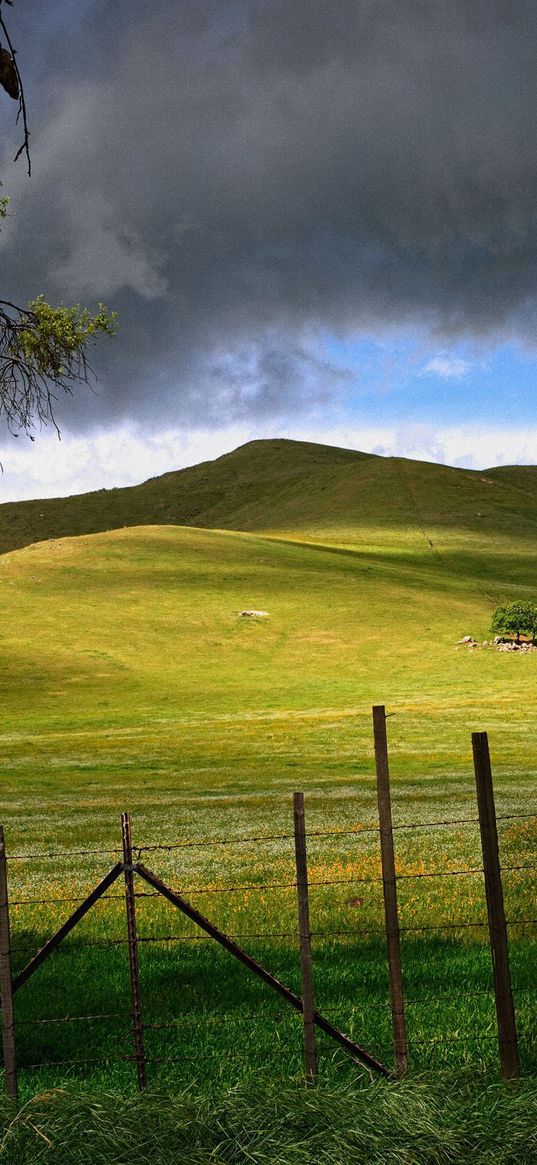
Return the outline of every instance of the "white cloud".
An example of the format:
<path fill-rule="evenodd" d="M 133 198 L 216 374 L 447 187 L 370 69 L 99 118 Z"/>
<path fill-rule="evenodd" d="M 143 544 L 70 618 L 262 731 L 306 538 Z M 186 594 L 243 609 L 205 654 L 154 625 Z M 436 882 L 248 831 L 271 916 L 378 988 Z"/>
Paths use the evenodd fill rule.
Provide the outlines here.
<path fill-rule="evenodd" d="M 433 374 L 441 377 L 445 379 L 462 379 L 471 368 L 470 362 L 462 358 L 445 354 L 436 356 L 429 361 L 422 371 L 421 375 Z"/>
<path fill-rule="evenodd" d="M 64 434 L 61 443 L 53 433 L 41 434 L 32 444 L 21 437 L 0 446 L 0 458 L 4 471 L 0 481 L 0 502 L 60 496 L 139 483 L 148 478 L 217 457 L 252 439 L 282 437 L 356 449 L 388 456 L 406 457 L 475 469 L 504 464 L 537 464 L 537 428 L 484 428 L 477 425 L 438 427 L 420 424 L 376 427 L 342 423 L 331 427 L 318 424 L 278 427 L 268 422 L 255 425 L 239 424 L 219 429 L 199 429 L 188 431 L 170 428 L 150 435 L 133 426 L 123 426 L 83 437 Z"/>

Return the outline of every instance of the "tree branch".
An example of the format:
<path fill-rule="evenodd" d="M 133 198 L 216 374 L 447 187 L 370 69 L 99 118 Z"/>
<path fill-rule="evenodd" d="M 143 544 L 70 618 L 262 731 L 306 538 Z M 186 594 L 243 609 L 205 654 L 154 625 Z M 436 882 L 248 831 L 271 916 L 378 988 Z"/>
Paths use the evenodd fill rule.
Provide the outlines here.
<path fill-rule="evenodd" d="M 16 162 L 23 152 L 26 155 L 28 176 L 31 176 L 31 159 L 29 149 L 29 143 L 30 133 L 28 125 L 24 89 L 16 58 L 16 51 L 11 40 L 9 32 L 2 15 L 2 4 L 4 0 L 0 0 L 0 28 L 5 38 L 12 60 L 18 84 L 18 110 L 16 119 L 17 123 L 22 119 L 23 133 L 23 141 L 16 154 L 14 160 Z M 8 4 L 9 3 L 11 7 L 11 0 L 5 0 Z"/>
<path fill-rule="evenodd" d="M 52 307 L 41 295 L 22 308 L 8 300 L 0 300 L 0 417 L 5 419 L 9 431 L 15 436 L 22 430 L 30 436 L 33 429 L 51 423 L 59 434 L 54 411 L 60 394 L 72 394 L 73 385 L 90 382 L 94 375 L 87 359 L 87 346 L 100 332 L 112 336 L 116 330 L 116 314 L 110 312 L 101 304 L 94 315 L 80 305 Z M 28 176 L 31 172 L 28 125 L 24 89 L 16 58 L 16 52 L 3 16 L 3 4 L 12 5 L 12 0 L 0 0 L 0 31 L 9 49 L 0 46 L 0 84 L 18 104 L 17 123 L 22 119 L 23 141 L 13 161 L 26 154 Z M 6 217 L 8 199 L 0 196 L 0 220 Z"/>
<path fill-rule="evenodd" d="M 79 306 L 53 308 L 40 296 L 24 309 L 8 301 L 0 301 L 0 412 L 13 436 L 22 431 L 31 436 L 32 429 L 50 424 L 59 432 L 54 410 L 60 394 L 72 395 L 72 386 L 79 383 L 90 384 L 95 376 L 87 358 L 87 345 L 98 333 L 115 334 L 116 317 L 101 305 L 94 316 Z"/>

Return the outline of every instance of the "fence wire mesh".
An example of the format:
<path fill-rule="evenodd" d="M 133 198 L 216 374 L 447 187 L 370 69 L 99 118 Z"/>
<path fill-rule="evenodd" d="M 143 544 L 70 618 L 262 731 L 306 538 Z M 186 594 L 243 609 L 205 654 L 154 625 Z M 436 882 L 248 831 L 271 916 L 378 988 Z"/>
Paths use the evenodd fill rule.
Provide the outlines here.
<path fill-rule="evenodd" d="M 480 860 L 478 816 L 455 816 L 446 818 L 396 822 L 396 879 L 400 890 L 399 929 L 404 946 L 404 980 L 410 1062 L 420 1068 L 434 1054 L 447 1061 L 462 1046 L 478 1061 L 490 1062 L 497 1039 L 483 883 L 484 867 Z M 269 1060 L 274 1051 L 274 1030 L 281 1029 L 275 1047 L 281 1056 L 282 1029 L 289 1030 L 291 1072 L 301 1060 L 296 1015 L 266 999 L 262 986 L 241 984 L 238 1006 L 229 1008 L 240 969 L 226 970 L 226 958 L 208 934 L 193 932 L 193 924 L 175 914 L 157 891 L 143 888 L 138 878 L 134 895 L 138 916 L 144 1035 L 149 1042 L 143 1055 L 147 1066 L 215 1064 L 220 1056 L 210 1044 L 214 1028 L 227 1032 L 223 1045 L 226 1059 L 241 1061 L 236 1044 L 242 1024 L 258 1031 L 257 1052 Z M 132 1042 L 132 1015 L 128 998 L 127 938 L 123 929 L 124 891 L 105 892 L 85 918 L 15 999 L 19 1071 L 48 1073 L 133 1067 L 134 1053 L 119 1050 L 125 1040 Z M 339 828 L 307 830 L 315 980 L 320 1009 L 385 1060 L 390 1057 L 390 1010 L 384 953 L 386 928 L 382 908 L 382 873 L 378 851 L 380 826 L 368 823 Z M 133 864 L 147 857 L 170 887 L 188 900 L 202 900 L 224 934 L 270 964 L 272 971 L 300 993 L 293 851 L 294 833 L 279 830 L 208 838 L 176 838 L 133 845 Z M 93 885 L 81 859 L 96 859 L 105 870 L 122 856 L 120 846 L 19 851 L 9 856 L 12 942 L 15 973 L 38 951 L 73 908 L 81 907 Z M 513 987 L 523 1053 L 535 1059 L 536 980 L 535 945 L 537 922 L 531 908 L 536 862 L 502 836 L 511 823 L 537 823 L 537 811 L 498 813 L 508 930 L 518 933 L 512 948 Z M 69 873 L 68 893 L 31 893 L 41 863 L 57 862 L 56 884 L 61 887 L 63 861 L 80 860 L 80 876 Z M 219 879 L 221 863 L 212 852 L 231 851 L 231 870 L 257 868 L 256 878 Z M 413 838 L 442 832 L 441 852 L 430 848 L 434 866 L 418 857 Z M 421 889 L 448 881 L 476 883 L 472 891 Z M 191 856 L 185 869 L 182 854 L 196 855 L 196 870 L 207 876 L 191 879 Z M 169 1036 L 179 1042 L 179 1048 L 161 1047 L 158 1041 Z M 450 849 L 463 852 L 468 860 L 450 862 Z M 460 841 L 461 828 L 474 838 L 471 843 Z M 460 916 L 437 915 L 447 905 Z M 452 990 L 438 990 L 447 973 Z M 54 1015 L 67 994 L 68 1009 Z M 22 863 L 30 863 L 30 874 L 21 876 Z"/>

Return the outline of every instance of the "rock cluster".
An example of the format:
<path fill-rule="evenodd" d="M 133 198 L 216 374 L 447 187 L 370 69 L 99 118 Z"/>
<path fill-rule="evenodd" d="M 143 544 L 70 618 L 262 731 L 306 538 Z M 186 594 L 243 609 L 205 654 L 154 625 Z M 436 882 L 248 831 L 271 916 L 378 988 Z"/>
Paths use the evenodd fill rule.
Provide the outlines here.
<path fill-rule="evenodd" d="M 531 642 L 523 641 L 519 643 L 512 641 L 503 640 L 499 637 L 496 637 L 493 646 L 499 651 L 516 651 L 524 653 L 532 652 L 537 650 L 537 645 Z"/>
<path fill-rule="evenodd" d="M 530 641 L 524 640 L 519 643 L 513 640 L 504 638 L 496 635 L 493 642 L 485 641 L 478 643 L 472 636 L 468 635 L 457 642 L 457 646 L 465 646 L 470 649 L 483 648 L 491 648 L 501 652 L 515 651 L 523 653 L 528 653 L 537 651 L 537 644 Z"/>

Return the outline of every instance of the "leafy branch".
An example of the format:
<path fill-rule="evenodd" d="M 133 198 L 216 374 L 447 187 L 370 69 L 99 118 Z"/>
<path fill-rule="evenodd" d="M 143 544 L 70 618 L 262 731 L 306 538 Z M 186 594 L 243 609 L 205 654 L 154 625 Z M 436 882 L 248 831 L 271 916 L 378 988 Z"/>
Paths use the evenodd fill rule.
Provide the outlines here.
<path fill-rule="evenodd" d="M 51 423 L 59 433 L 54 411 L 60 393 L 72 394 L 73 384 L 90 382 L 93 373 L 87 357 L 87 345 L 99 334 L 114 335 L 117 329 L 117 316 L 100 303 L 95 315 L 79 305 L 52 307 L 41 294 L 24 308 L 0 299 L 0 411 L 13 435 L 23 431 L 30 435 L 34 426 Z"/>

